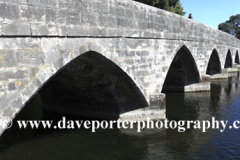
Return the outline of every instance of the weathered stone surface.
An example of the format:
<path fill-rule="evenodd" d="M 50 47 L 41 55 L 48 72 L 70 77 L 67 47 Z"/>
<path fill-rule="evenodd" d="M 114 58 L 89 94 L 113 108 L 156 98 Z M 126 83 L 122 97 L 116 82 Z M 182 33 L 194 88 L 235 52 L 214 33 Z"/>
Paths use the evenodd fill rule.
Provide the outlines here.
<path fill-rule="evenodd" d="M 238 72 L 238 69 L 236 68 L 228 68 L 227 71 L 230 72 Z"/>
<path fill-rule="evenodd" d="M 12 108 L 8 108 L 3 114 L 2 117 L 12 117 L 14 113 L 13 112 L 11 109 Z"/>
<path fill-rule="evenodd" d="M 17 64 L 16 57 L 16 53 L 12 50 L 1 50 L 0 53 L 0 68 L 3 67 L 1 68 L 10 67 L 15 67 Z"/>
<path fill-rule="evenodd" d="M 18 86 L 16 82 L 14 81 L 15 82 L 11 82 L 7 84 L 7 90 L 6 90 L 8 94 L 11 93 L 9 94 L 14 93 L 18 92 Z"/>
<path fill-rule="evenodd" d="M 73 11 L 68 11 L 67 13 L 66 20 L 66 24 L 69 25 L 79 25 L 80 23 L 80 13 L 76 11 L 77 12 Z"/>
<path fill-rule="evenodd" d="M 150 109 L 154 109 L 165 110 L 166 108 L 166 95 L 162 93 L 157 93 L 157 92 L 151 95 L 150 96 Z"/>
<path fill-rule="evenodd" d="M 197 92 L 210 91 L 210 83 L 208 82 L 202 82 L 204 83 L 192 84 L 184 87 L 184 92 Z"/>
<path fill-rule="evenodd" d="M 9 50 L 17 49 L 15 50 L 20 49 L 40 49 L 40 40 L 39 38 L 35 38 L 31 37 L 33 38 L 8 38 L 0 39 L 1 43 L 2 42 L 0 46 L 1 46 L 1 49 L 6 50 L 8 50 L 5 52 L 12 52 Z"/>
<path fill-rule="evenodd" d="M 45 36 L 49 34 L 47 25 L 46 24 L 42 24 L 36 23 L 35 24 L 31 24 L 31 32 L 33 36 Z"/>
<path fill-rule="evenodd" d="M 22 35 L 29 36 L 29 26 L 33 23 L 40 23 L 37 28 L 33 26 L 33 35 L 44 36 L 47 34 L 51 35 L 72 36 L 114 36 L 127 37 L 152 38 L 150 37 L 158 38 L 173 39 L 213 43 L 225 45 L 233 44 L 235 46 L 239 41 L 234 39 L 230 35 L 214 29 L 205 25 L 181 16 L 172 13 L 168 13 L 152 7 L 129 0 L 124 1 L 124 5 L 118 2 L 101 0 L 99 1 L 94 0 L 84 1 L 80 1 L 74 0 L 66 2 L 65 1 L 33 0 L 13 0 L 11 1 L 5 1 L 4 3 L 0 3 L 0 21 L 3 21 L 3 30 L 2 34 L 7 35 Z M 18 32 L 15 23 L 20 26 Z M 87 31 L 79 32 L 83 27 Z M 44 25 L 52 25 L 52 27 L 44 27 Z M 56 30 L 60 29 L 56 35 Z"/>
<path fill-rule="evenodd" d="M 202 75 L 202 82 L 210 82 L 211 78 L 211 76 L 209 75 Z"/>
<path fill-rule="evenodd" d="M 46 63 L 48 64 L 52 64 L 59 59 L 60 55 L 59 54 L 59 50 L 48 50 L 44 51 L 44 52 L 46 59 Z"/>
<path fill-rule="evenodd" d="M 32 36 L 58 36 L 58 31 L 59 33 L 58 27 L 56 25 L 48 24 L 50 25 L 36 23 L 35 24 L 31 24 L 31 28 Z"/>
<path fill-rule="evenodd" d="M 99 117 L 120 117 L 120 119 L 137 120 L 143 120 L 149 117 L 154 119 L 165 118 L 165 100 L 161 92 L 169 72 L 173 65 L 173 80 L 179 81 L 179 86 L 169 86 L 174 91 L 178 90 L 188 92 L 210 90 L 210 77 L 205 77 L 207 70 L 216 64 L 218 69 L 216 74 L 211 75 L 211 79 L 228 77 L 229 71 L 237 71 L 238 66 L 233 64 L 233 68 L 223 69 L 229 52 L 228 59 L 234 59 L 240 49 L 240 41 L 225 33 L 184 17 L 129 0 L 119 1 L 113 0 L 109 1 L 103 0 L 73 0 L 69 1 L 63 0 L 13 0 L 9 1 L 5 0 L 0 3 L 0 115 L 14 116 L 17 111 L 47 82 L 64 69 L 63 75 L 52 81 L 56 86 L 60 83 L 60 88 L 66 86 L 61 95 L 68 97 L 70 101 L 85 102 L 85 107 L 79 108 L 78 102 L 71 112 L 64 106 L 54 109 L 73 113 L 77 112 Z M 216 53 L 215 62 L 209 60 L 214 49 Z M 89 111 L 89 105 L 94 108 L 94 112 Z M 100 108 L 95 106 L 100 103 Z M 114 104 L 115 108 L 109 108 Z M 82 95 L 86 96 L 80 99 Z"/>
<path fill-rule="evenodd" d="M 211 76 L 211 80 L 222 79 L 228 79 L 228 74 L 226 73 L 222 73 L 220 74 L 216 74 Z"/>
<path fill-rule="evenodd" d="M 42 6 L 47 7 L 48 5 L 48 0 L 29 0 L 30 4 L 36 6 Z"/>
<path fill-rule="evenodd" d="M 119 119 L 117 119 L 121 122 L 126 121 L 147 121 L 148 117 L 151 120 L 157 120 L 166 119 L 166 115 L 165 110 L 162 110 L 152 109 L 148 107 L 146 107 L 146 108 L 134 110 L 126 113 L 121 114 Z"/>
<path fill-rule="evenodd" d="M 2 35 L 2 21 L 0 21 L 0 35 Z"/>
<path fill-rule="evenodd" d="M 44 8 L 35 6 L 24 5 L 20 5 L 20 20 L 30 23 L 45 23 L 46 21 L 46 17 Z"/>
<path fill-rule="evenodd" d="M 14 21 L 19 19 L 19 5 L 15 4 L 7 3 L 0 3 L 0 16 L 2 20 L 3 18 L 3 20 L 8 22 L 9 21 Z"/>
<path fill-rule="evenodd" d="M 3 96 L 5 93 L 5 85 L 2 83 L 0 83 L 0 96 Z"/>
<path fill-rule="evenodd" d="M 30 50 L 26 51 L 17 51 L 17 60 L 18 66 L 30 66 L 43 65 L 44 63 L 44 55 L 42 51 Z"/>
<path fill-rule="evenodd" d="M 22 107 L 23 103 L 21 98 L 20 97 L 16 99 L 15 99 L 12 104 L 12 107 L 18 109 Z"/>
<path fill-rule="evenodd" d="M 3 23 L 3 25 L 2 34 L 6 36 L 21 36 L 25 35 L 26 37 L 26 35 L 30 36 L 31 35 L 30 28 L 30 24 L 28 23 L 19 22 L 16 22 L 8 24 Z"/>
<path fill-rule="evenodd" d="M 30 4 L 29 0 L 12 0 L 14 1 L 18 1 L 19 4 Z"/>
<path fill-rule="evenodd" d="M 27 77 L 28 71 L 27 69 L 15 68 L 0 68 L 0 81 L 8 81 L 14 79 L 22 79 Z"/>
<path fill-rule="evenodd" d="M 57 10 L 48 8 L 46 10 L 46 23 L 49 24 L 56 24 L 57 14 Z"/>

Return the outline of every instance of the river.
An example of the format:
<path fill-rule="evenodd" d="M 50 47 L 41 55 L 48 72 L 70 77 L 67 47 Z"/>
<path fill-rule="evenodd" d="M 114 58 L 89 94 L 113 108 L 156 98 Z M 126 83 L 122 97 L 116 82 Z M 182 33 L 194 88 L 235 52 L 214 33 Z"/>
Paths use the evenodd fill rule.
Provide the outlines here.
<path fill-rule="evenodd" d="M 218 129 L 207 129 L 205 133 L 200 129 L 188 129 L 184 132 L 180 132 L 176 129 L 144 129 L 139 134 L 136 130 L 126 129 L 98 129 L 95 133 L 91 133 L 91 130 L 84 129 L 76 130 L 50 130 L 46 131 L 40 130 L 21 130 L 13 126 L 3 134 L 0 139 L 0 159 L 6 160 L 10 159 L 17 160 L 45 160 L 66 159 L 86 160 L 90 159 L 103 160 L 150 160 L 169 159 L 169 160 L 184 159 L 240 159 L 240 129 L 230 129 L 228 126 L 223 133 Z M 227 80 L 211 81 L 211 92 L 191 93 L 166 93 L 167 111 L 167 116 L 169 120 L 211 120 L 213 116 L 218 120 L 228 120 L 229 125 L 236 120 L 240 120 L 240 83 L 239 74 L 234 74 Z M 45 119 L 49 117 L 51 115 L 45 115 Z"/>

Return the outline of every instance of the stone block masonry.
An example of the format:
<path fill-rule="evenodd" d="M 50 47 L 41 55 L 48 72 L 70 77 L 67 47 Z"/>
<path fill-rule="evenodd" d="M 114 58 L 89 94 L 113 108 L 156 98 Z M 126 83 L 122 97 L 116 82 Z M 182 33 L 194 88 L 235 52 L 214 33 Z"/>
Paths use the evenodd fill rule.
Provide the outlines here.
<path fill-rule="evenodd" d="M 113 98 L 107 104 L 119 103 L 112 113 L 109 108 L 103 108 L 99 115 L 92 109 L 93 114 L 85 112 L 90 115 L 102 116 L 116 114 L 120 118 L 128 113 L 141 119 L 148 115 L 156 115 L 151 118 L 165 118 L 164 99 L 159 99 L 153 96 L 160 96 L 167 75 L 173 61 L 187 68 L 195 68 L 198 78 L 194 77 L 189 71 L 183 70 L 189 78 L 188 83 L 184 87 L 185 91 L 210 90 L 210 78 L 206 74 L 211 54 L 215 49 L 219 58 L 220 69 L 223 70 L 230 50 L 230 58 L 235 59 L 236 54 L 240 49 L 240 41 L 232 36 L 190 19 L 130 0 L 73 0 L 69 1 L 57 0 L 48 1 L 44 0 L 0 0 L 0 118 L 7 117 L 14 118 L 21 110 L 34 94 L 38 92 L 48 82 L 54 82 L 49 79 L 60 73 L 68 75 L 74 80 L 75 75 L 65 72 L 60 72 L 68 65 L 68 70 L 74 61 L 79 59 L 78 69 L 84 68 L 82 72 L 86 73 L 83 77 L 82 84 L 93 81 L 92 85 L 97 86 L 96 90 L 89 93 L 78 85 L 72 86 L 68 82 L 68 88 L 79 87 L 88 98 L 93 98 L 100 103 L 103 98 L 97 99 L 96 93 L 110 94 Z M 173 60 L 182 48 L 186 48 L 190 51 L 186 54 L 193 67 L 183 58 Z M 99 57 L 101 64 L 91 58 Z M 5 130 L 5 126 L 0 126 L 1 133 Z M 234 69 L 226 69 L 236 71 L 238 66 L 234 65 Z M 94 77 L 99 77 L 99 82 L 94 81 Z M 191 81 L 197 79 L 198 83 Z M 77 94 L 82 96 L 82 92 Z M 139 99 L 135 97 L 139 94 Z M 120 77 L 124 77 L 123 81 Z"/>

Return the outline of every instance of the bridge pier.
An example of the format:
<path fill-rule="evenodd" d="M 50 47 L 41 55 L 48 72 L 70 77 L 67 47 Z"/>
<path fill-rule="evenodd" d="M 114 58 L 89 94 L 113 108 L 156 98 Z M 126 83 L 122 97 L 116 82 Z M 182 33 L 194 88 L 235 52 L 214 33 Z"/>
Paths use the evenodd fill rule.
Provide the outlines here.
<path fill-rule="evenodd" d="M 173 84 L 169 85 L 165 85 L 163 86 L 163 90 L 161 90 L 165 93 L 166 92 L 199 92 L 210 91 L 210 79 L 211 79 L 209 75 L 205 74 L 207 75 L 202 75 L 202 79 L 197 82 L 189 84 L 181 85 L 175 85 Z"/>
<path fill-rule="evenodd" d="M 184 92 L 199 92 L 206 91 L 210 91 L 210 80 L 211 80 L 210 76 L 206 74 L 207 75 L 202 75 L 202 80 L 201 82 L 188 85 L 184 86 Z"/>
<path fill-rule="evenodd" d="M 138 109 L 121 114 L 120 115 L 119 121 L 146 121 L 148 117 L 151 121 L 152 120 L 166 119 L 166 97 L 164 93 L 157 92 L 151 95 L 150 96 L 150 103 L 149 107 Z"/>
<path fill-rule="evenodd" d="M 232 68 L 226 68 L 227 72 L 237 72 L 238 70 L 238 64 L 234 63 L 232 66 Z"/>
<path fill-rule="evenodd" d="M 221 70 L 221 73 L 217 74 L 211 75 L 211 80 L 222 79 L 227 79 L 231 73 L 239 72 L 237 71 L 240 69 L 240 65 L 239 65 L 236 63 L 235 62 L 232 66 L 232 68 L 226 68 Z"/>
<path fill-rule="evenodd" d="M 234 63 L 231 68 L 227 68 L 223 69 L 225 73 L 226 71 L 226 73 L 233 72 L 237 72 L 238 70 L 238 66 L 240 66 L 236 63 Z"/>
<path fill-rule="evenodd" d="M 216 74 L 212 75 L 211 76 L 211 80 L 223 79 L 227 79 L 228 77 L 228 70 L 224 69 L 221 70 L 221 73 Z"/>

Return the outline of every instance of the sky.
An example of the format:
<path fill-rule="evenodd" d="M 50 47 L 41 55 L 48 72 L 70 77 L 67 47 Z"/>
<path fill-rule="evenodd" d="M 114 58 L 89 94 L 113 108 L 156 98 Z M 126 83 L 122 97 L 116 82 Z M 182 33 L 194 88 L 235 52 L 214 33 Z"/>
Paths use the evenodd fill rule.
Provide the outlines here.
<path fill-rule="evenodd" d="M 228 20 L 229 20 L 230 16 L 238 14 L 240 14 L 240 0 L 180 0 L 185 12 L 186 12 L 185 17 L 188 17 L 191 12 L 193 16 L 193 20 L 194 20 L 212 27 L 216 29 L 218 29 L 218 25 Z"/>

